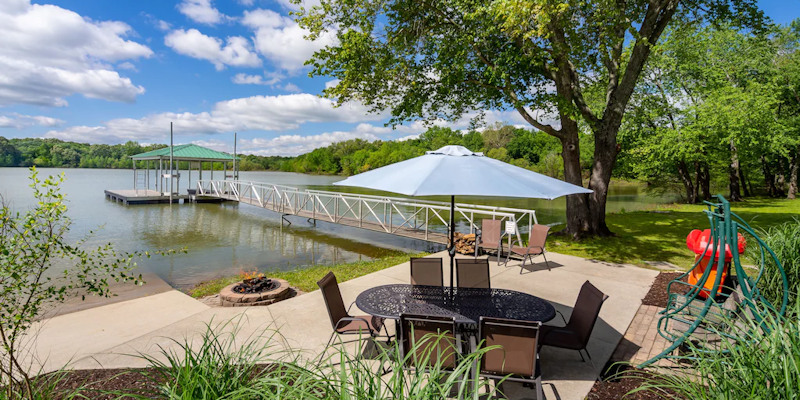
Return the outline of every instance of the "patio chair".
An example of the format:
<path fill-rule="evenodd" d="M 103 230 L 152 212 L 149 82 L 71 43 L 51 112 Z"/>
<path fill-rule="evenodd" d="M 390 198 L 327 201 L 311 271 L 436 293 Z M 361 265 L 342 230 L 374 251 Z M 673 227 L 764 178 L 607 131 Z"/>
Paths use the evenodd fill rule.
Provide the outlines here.
<path fill-rule="evenodd" d="M 538 400 L 544 399 L 542 388 L 541 375 L 539 364 L 538 346 L 541 321 L 522 321 L 499 318 L 480 317 L 478 337 L 484 347 L 498 346 L 500 347 L 486 352 L 481 356 L 479 376 L 494 379 L 504 379 L 512 381 L 517 381 L 533 385 Z"/>
<path fill-rule="evenodd" d="M 531 230 L 529 243 L 527 247 L 511 245 L 506 261 L 506 265 L 511 254 L 515 254 L 523 257 L 522 267 L 524 267 L 526 260 L 532 260 L 532 258 L 539 255 L 543 256 L 548 269 L 551 270 L 545 254 L 545 249 L 547 237 L 550 227 L 544 225 L 536 224 L 532 226 Z"/>
<path fill-rule="evenodd" d="M 456 268 L 457 286 L 467 288 L 490 288 L 490 276 L 488 259 L 483 258 L 479 259 L 459 258 L 455 260 L 456 264 Z"/>
<path fill-rule="evenodd" d="M 502 251 L 502 220 L 484 219 L 481 222 L 481 228 L 479 233 L 476 237 L 475 248 L 475 258 L 480 254 L 480 249 L 487 250 L 492 250 L 497 252 L 498 262 L 500 261 L 500 254 Z"/>
<path fill-rule="evenodd" d="M 412 285 L 443 286 L 443 264 L 441 258 L 410 258 L 410 281 Z"/>
<path fill-rule="evenodd" d="M 591 362 L 591 357 L 587 348 L 587 344 L 594 327 L 603 303 L 608 297 L 587 280 L 582 286 L 568 322 L 560 312 L 558 312 L 566 326 L 561 327 L 543 325 L 541 331 L 541 345 L 577 350 L 581 357 L 582 361 L 586 361 L 581 351 L 585 352 Z"/>
<path fill-rule="evenodd" d="M 419 369 L 428 369 L 437 365 L 444 370 L 452 370 L 456 365 L 461 352 L 461 338 L 456 329 L 455 317 L 408 314 L 401 314 L 399 323 L 400 329 L 400 348 L 403 359 L 407 367 Z"/>
<path fill-rule="evenodd" d="M 337 335 L 358 335 L 358 338 L 347 342 L 356 341 L 367 335 L 372 338 L 378 337 L 382 328 L 386 333 L 387 341 L 391 339 L 385 324 L 383 318 L 368 315 L 350 316 L 349 311 L 355 303 L 352 303 L 346 310 L 336 278 L 332 271 L 330 272 L 317 282 L 321 290 L 332 325 L 333 331 L 327 343 L 326 348 L 330 346 Z M 320 358 L 320 362 L 324 355 L 324 351 Z"/>

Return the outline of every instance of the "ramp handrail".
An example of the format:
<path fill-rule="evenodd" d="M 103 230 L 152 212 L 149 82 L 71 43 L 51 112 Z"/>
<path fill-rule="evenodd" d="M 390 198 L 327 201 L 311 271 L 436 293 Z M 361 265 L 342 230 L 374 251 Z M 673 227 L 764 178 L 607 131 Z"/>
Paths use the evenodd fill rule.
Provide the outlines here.
<path fill-rule="evenodd" d="M 309 216 L 312 218 L 340 224 L 345 217 L 350 222 L 357 221 L 360 228 L 366 223 L 377 223 L 385 233 L 396 233 L 402 229 L 413 229 L 424 233 L 424 240 L 430 240 L 431 224 L 438 220 L 443 226 L 448 227 L 450 204 L 446 202 L 405 198 L 297 188 L 290 186 L 259 182 L 224 180 L 197 180 L 197 195 L 217 197 L 245 202 L 285 214 Z M 522 243 L 520 232 L 526 227 L 528 233 L 537 221 L 535 210 L 457 203 L 454 211 L 468 222 L 471 234 L 480 227 L 477 217 L 514 221 L 517 225 L 516 236 L 518 243 Z"/>

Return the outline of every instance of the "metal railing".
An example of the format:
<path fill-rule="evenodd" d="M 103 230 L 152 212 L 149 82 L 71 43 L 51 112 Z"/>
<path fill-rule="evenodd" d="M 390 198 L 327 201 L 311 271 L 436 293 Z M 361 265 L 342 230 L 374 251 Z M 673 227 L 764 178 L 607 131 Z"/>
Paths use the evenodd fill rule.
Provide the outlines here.
<path fill-rule="evenodd" d="M 218 180 L 198 180 L 197 185 L 197 195 L 210 196 L 243 202 L 287 215 L 296 215 L 316 220 L 320 220 L 426 240 L 440 242 L 449 225 L 450 204 L 446 202 L 423 200 L 414 200 L 406 198 L 303 189 L 282 185 L 244 181 Z M 521 232 L 530 232 L 532 226 L 537 223 L 535 210 L 457 203 L 455 208 L 456 220 L 460 218 L 468 224 L 471 233 L 480 228 L 480 219 L 498 219 L 502 221 L 514 221 L 517 227 L 515 232 L 517 240 L 521 244 Z"/>

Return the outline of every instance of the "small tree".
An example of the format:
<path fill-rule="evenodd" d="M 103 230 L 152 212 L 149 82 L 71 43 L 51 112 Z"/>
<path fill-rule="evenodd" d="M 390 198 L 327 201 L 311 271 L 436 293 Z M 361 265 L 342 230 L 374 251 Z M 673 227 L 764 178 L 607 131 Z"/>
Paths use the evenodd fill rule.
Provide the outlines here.
<path fill-rule="evenodd" d="M 146 252 L 121 253 L 116 251 L 111 243 L 86 250 L 87 237 L 72 244 L 68 243 L 65 236 L 70 229 L 71 222 L 60 186 L 64 179 L 64 174 L 40 180 L 36 168 L 31 168 L 30 185 L 38 204 L 26 213 L 12 212 L 8 205 L 0 200 L 0 385 L 4 387 L 6 398 L 32 398 L 35 392 L 28 369 L 21 358 L 23 351 L 23 341 L 33 322 L 41 317 L 52 306 L 77 293 L 110 296 L 109 281 L 141 283 L 141 275 L 135 276 L 131 273 L 134 258 L 150 255 Z"/>

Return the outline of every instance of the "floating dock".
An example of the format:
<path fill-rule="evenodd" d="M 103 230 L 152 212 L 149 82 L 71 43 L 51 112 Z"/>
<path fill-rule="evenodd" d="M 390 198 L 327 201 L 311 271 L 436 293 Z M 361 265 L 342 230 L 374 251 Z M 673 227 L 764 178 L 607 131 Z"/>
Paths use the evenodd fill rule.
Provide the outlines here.
<path fill-rule="evenodd" d="M 227 201 L 229 200 L 217 197 L 190 194 L 182 195 L 173 194 L 172 196 L 166 195 L 154 190 L 139 189 L 137 190 L 105 190 L 105 197 L 110 200 L 121 203 L 125 205 L 151 204 L 170 203 L 184 203 L 188 202 L 201 203 L 210 203 Z"/>

